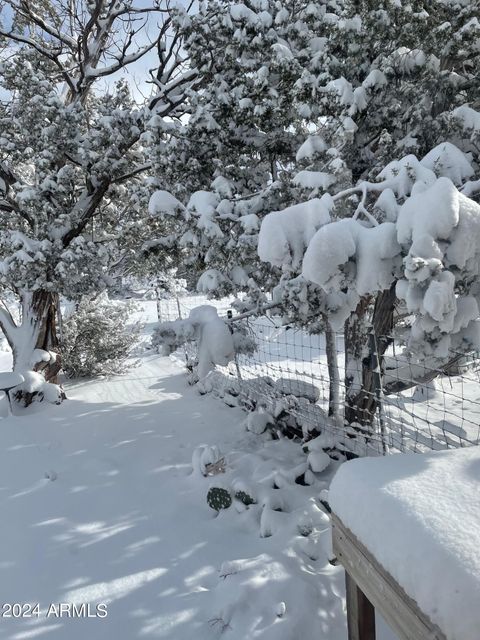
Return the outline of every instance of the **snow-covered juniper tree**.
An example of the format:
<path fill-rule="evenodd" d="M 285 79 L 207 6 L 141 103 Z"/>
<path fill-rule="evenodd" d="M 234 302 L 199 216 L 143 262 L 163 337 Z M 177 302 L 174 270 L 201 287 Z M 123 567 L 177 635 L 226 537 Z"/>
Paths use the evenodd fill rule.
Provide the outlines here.
<path fill-rule="evenodd" d="M 260 218 L 268 211 L 323 192 L 354 185 L 358 179 L 375 176 L 390 159 L 412 151 L 421 156 L 446 137 L 446 128 L 453 129 L 445 114 L 469 100 L 475 90 L 474 80 L 476 35 L 475 12 L 470 3 L 445 2 L 404 4 L 397 2 L 303 2 L 256 0 L 247 4 L 218 1 L 201 4 L 198 15 L 178 19 L 188 55 L 205 73 L 207 85 L 191 96 L 193 113 L 187 125 L 175 133 L 174 161 L 158 143 L 154 160 L 159 175 L 170 174 L 170 191 L 187 207 L 186 234 L 172 228 L 171 242 L 181 237 L 180 246 L 199 274 L 208 269 L 211 282 L 220 285 L 221 294 L 233 284 L 229 271 L 247 249 L 255 244 L 256 234 L 250 230 L 246 244 L 241 217 L 253 213 Z M 246 274 L 255 275 L 254 259 L 248 256 Z M 254 229 L 255 217 L 244 221 L 249 230 Z M 192 197 L 197 190 L 211 192 Z"/>
<path fill-rule="evenodd" d="M 261 258 L 274 263 L 296 253 L 302 260 L 302 278 L 318 286 L 322 292 L 321 303 L 332 325 L 339 330 L 355 315 L 355 327 L 362 327 L 363 333 L 352 338 L 359 349 L 356 363 L 352 357 L 346 375 L 346 414 L 347 421 L 370 425 L 377 401 L 372 378 L 388 344 L 393 340 L 394 325 L 381 324 L 389 314 L 374 312 L 387 296 L 393 306 L 395 300 L 403 305 L 411 319 L 404 336 L 411 363 L 430 367 L 425 382 L 432 373 L 448 366 L 462 354 L 480 347 L 480 205 L 463 193 L 471 190 L 474 171 L 471 158 L 449 142 L 440 144 L 419 160 L 411 154 L 388 164 L 374 181 L 362 181 L 357 186 L 297 206 L 295 226 L 284 223 L 292 209 L 270 214 L 262 227 L 259 246 Z M 392 372 L 384 377 L 384 393 L 403 391 L 412 381 L 398 379 Z M 335 209 L 357 192 L 360 197 L 350 216 L 337 219 Z M 363 310 L 363 324 L 358 323 L 359 307 Z M 312 224 L 313 215 L 318 222 L 316 231 Z M 375 353 L 377 363 L 367 360 Z"/>
<path fill-rule="evenodd" d="M 137 197 L 138 178 L 150 166 L 145 156 L 146 124 L 153 117 L 160 121 L 176 119 L 184 113 L 187 93 L 198 80 L 198 72 L 184 61 L 180 38 L 173 29 L 169 0 L 144 4 L 135 0 L 79 2 L 20 0 L 5 0 L 0 35 L 4 47 L 0 69 L 2 100 L 0 107 L 0 156 L 1 198 L 0 279 L 5 301 L 13 294 L 19 302 L 20 312 L 18 316 L 4 304 L 0 309 L 0 323 L 13 352 L 15 370 L 34 368 L 33 353 L 55 351 L 58 343 L 56 325 L 60 294 L 75 298 L 102 289 L 107 278 L 107 267 L 118 260 L 126 226 L 131 237 L 138 236 L 141 195 Z M 141 59 L 143 66 L 142 82 L 151 81 L 151 95 L 139 105 L 130 98 L 121 74 Z M 47 379 L 55 378 L 61 363 L 52 361 L 52 366 L 43 369 Z"/>
<path fill-rule="evenodd" d="M 110 301 L 106 292 L 93 299 L 85 297 L 63 318 L 60 348 L 64 373 L 69 378 L 109 376 L 123 372 L 128 358 L 137 342 L 141 327 L 140 322 L 132 323 L 132 315 L 137 306 L 131 301 L 126 303 Z"/>
<path fill-rule="evenodd" d="M 315 221 L 321 217 L 321 209 L 327 209 L 332 220 L 355 216 L 365 226 L 396 221 L 399 205 L 410 195 L 411 181 L 420 166 L 449 177 L 465 194 L 475 198 L 478 191 L 478 122 L 475 109 L 480 103 L 480 89 L 477 80 L 479 26 L 475 4 L 467 1 L 417 2 L 353 2 L 345 0 L 331 19 L 330 34 L 319 55 L 322 73 L 303 77 L 304 98 L 320 102 L 322 115 L 312 135 L 301 148 L 298 174 L 293 178 L 296 185 L 308 191 L 307 198 L 325 194 L 321 208 L 310 203 Z M 373 350 L 381 357 L 388 346 L 394 325 L 395 310 L 401 303 L 394 281 L 391 286 L 361 295 L 345 317 L 346 358 L 347 420 L 351 422 L 370 423 L 376 402 L 371 354 Z M 317 302 L 335 324 L 339 311 L 347 309 L 342 300 L 352 292 L 348 287 L 342 289 L 340 277 L 337 286 L 328 289 L 329 300 L 315 288 L 312 306 L 312 286 L 320 284 L 311 272 L 299 276 L 303 258 L 301 244 L 295 250 L 300 257 L 292 269 L 292 260 L 279 260 L 279 254 L 291 252 L 289 241 L 277 244 L 277 254 L 269 256 L 283 267 L 282 291 L 288 302 L 306 313 L 305 321 L 318 314 Z M 390 188 L 383 190 L 377 202 L 370 191 L 358 189 L 358 185 L 376 181 L 382 169 L 397 158 L 403 158 L 401 165 L 394 164 L 385 170 L 403 175 L 406 186 L 397 192 Z M 274 232 L 275 223 L 267 218 L 262 229 L 265 237 Z M 435 150 L 435 163 L 427 153 L 446 140 L 454 145 Z M 369 344 L 372 325 L 378 338 L 376 348 Z M 347 267 L 355 272 L 360 268 L 360 262 L 352 258 Z M 308 244 L 313 230 L 311 224 L 303 242 Z M 282 234 L 279 215 L 277 233 Z"/>
<path fill-rule="evenodd" d="M 256 1 L 247 4 L 218 2 L 202 4 L 200 15 L 183 23 L 191 58 L 213 62 L 206 89 L 192 97 L 197 109 L 176 142 L 178 152 L 193 179 L 171 182 L 176 201 L 161 195 L 150 203 L 152 213 L 176 222 L 183 220 L 180 230 L 172 223 L 169 241 L 179 247 L 194 274 L 200 277 L 200 287 L 220 295 L 239 290 L 269 291 L 278 282 L 275 294 L 291 319 L 315 331 L 329 330 L 330 315 L 335 324 L 345 291 L 326 294 L 318 285 L 302 276 L 302 252 L 327 213 L 332 219 L 348 217 L 355 211 L 368 224 L 390 220 L 395 215 L 398 198 L 388 189 L 378 203 L 365 200 L 355 186 L 362 180 L 373 180 L 390 161 L 410 154 L 413 163 L 443 141 L 450 141 L 470 156 L 472 174 L 478 167 L 473 108 L 479 100 L 475 71 L 478 58 L 478 22 L 473 4 L 465 0 L 401 2 L 342 1 L 318 3 Z M 346 352 L 347 420 L 369 421 L 373 384 L 371 364 L 363 366 L 363 399 L 358 396 L 358 370 L 369 356 L 367 335 L 374 324 L 380 343 L 377 351 L 381 357 L 389 342 L 382 337 L 392 333 L 395 307 L 400 303 L 393 287 L 358 299 L 356 308 L 345 318 Z M 287 243 L 270 262 L 274 269 L 261 268 L 255 258 L 259 226 L 270 205 L 273 210 L 327 194 L 320 202 L 311 202 L 308 227 L 294 251 Z M 294 229 L 300 225 L 294 206 L 281 223 Z M 263 227 L 263 237 L 278 233 L 266 220 Z M 353 190 L 334 202 L 327 197 L 349 188 Z M 295 144 L 303 134 L 304 141 L 295 157 Z M 462 188 L 473 196 L 476 182 Z"/>
<path fill-rule="evenodd" d="M 285 0 L 253 0 L 247 4 L 216 0 L 200 4 L 198 15 L 180 17 L 180 30 L 185 39 L 185 48 L 193 64 L 204 73 L 206 82 L 201 91 L 191 94 L 192 116 L 182 129 L 176 132 L 172 155 L 166 154 L 161 144 L 157 144 L 154 162 L 160 176 L 171 175 L 169 191 L 179 202 L 160 194 L 151 200 L 151 213 L 162 217 L 169 228 L 168 249 L 178 247 L 191 279 L 198 280 L 200 289 L 214 295 L 247 291 L 255 301 L 261 300 L 264 291 L 270 290 L 278 278 L 278 272 L 257 260 L 256 251 L 260 221 L 269 211 L 282 208 L 294 201 L 296 187 L 290 180 L 297 149 L 305 138 L 312 123 L 318 121 L 321 105 L 310 96 L 305 101 L 304 78 L 320 73 L 319 56 L 330 28 L 331 17 L 337 9 L 338 3 Z"/>

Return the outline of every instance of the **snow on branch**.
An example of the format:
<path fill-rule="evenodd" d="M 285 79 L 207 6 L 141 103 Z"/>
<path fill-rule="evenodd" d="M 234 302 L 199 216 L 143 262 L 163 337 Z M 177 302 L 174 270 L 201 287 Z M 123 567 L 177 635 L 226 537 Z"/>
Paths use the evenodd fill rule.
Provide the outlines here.
<path fill-rule="evenodd" d="M 480 346 L 480 329 L 479 318 L 480 288 L 477 283 L 480 270 L 480 206 L 468 197 L 470 183 L 464 182 L 474 174 L 467 154 L 448 142 L 437 146 L 421 160 L 412 155 L 390 162 L 379 174 L 380 181 L 376 183 L 363 181 L 354 187 L 268 215 L 262 223 L 258 252 L 261 259 L 276 265 L 296 269 L 300 266 L 303 277 L 321 288 L 327 295 L 334 296 L 341 308 L 331 309 L 329 319 L 338 329 L 355 309 L 361 298 L 387 290 L 396 282 L 396 294 L 414 319 L 410 334 L 410 345 L 438 358 L 447 358 L 451 349 L 471 349 Z M 338 209 L 338 202 L 350 201 L 357 194 L 357 205 L 351 203 L 351 217 L 345 217 L 345 208 Z M 323 217 L 325 197 L 329 199 L 328 217 Z"/>

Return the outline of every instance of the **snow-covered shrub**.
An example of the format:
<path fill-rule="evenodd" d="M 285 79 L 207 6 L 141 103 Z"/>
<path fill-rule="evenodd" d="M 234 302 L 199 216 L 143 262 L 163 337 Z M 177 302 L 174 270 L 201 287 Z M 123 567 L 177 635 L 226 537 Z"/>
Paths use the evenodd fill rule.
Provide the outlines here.
<path fill-rule="evenodd" d="M 151 341 L 151 346 L 162 355 L 169 355 L 186 343 L 195 340 L 195 332 L 193 324 L 185 320 L 176 320 L 174 321 L 168 321 L 159 323 L 153 331 Z"/>
<path fill-rule="evenodd" d="M 95 299 L 86 298 L 81 301 L 74 312 L 64 320 L 61 349 L 63 370 L 68 377 L 91 377 L 117 374 L 125 371 L 126 361 L 136 343 L 140 329 L 140 324 L 128 324 L 129 317 L 135 308 L 134 302 L 120 303 L 111 302 L 105 295 Z"/>
<path fill-rule="evenodd" d="M 258 411 L 253 411 L 247 416 L 246 423 L 246 427 L 249 432 L 259 435 L 265 432 L 268 426 L 272 426 L 275 422 L 274 418 L 270 414 L 266 412 Z"/>
<path fill-rule="evenodd" d="M 230 328 L 232 334 L 235 352 L 235 354 L 251 355 L 257 350 L 257 345 L 253 336 L 248 330 L 247 326 L 241 322 L 232 322 Z"/>
<path fill-rule="evenodd" d="M 154 331 L 152 338 L 152 345 L 165 355 L 168 355 L 187 342 L 195 342 L 197 346 L 197 376 L 200 381 L 217 365 L 225 366 L 234 359 L 236 353 L 252 353 L 255 348 L 254 342 L 243 327 L 235 323 L 232 327 L 219 317 L 215 307 L 208 305 L 202 305 L 192 309 L 187 319 L 160 323 Z"/>

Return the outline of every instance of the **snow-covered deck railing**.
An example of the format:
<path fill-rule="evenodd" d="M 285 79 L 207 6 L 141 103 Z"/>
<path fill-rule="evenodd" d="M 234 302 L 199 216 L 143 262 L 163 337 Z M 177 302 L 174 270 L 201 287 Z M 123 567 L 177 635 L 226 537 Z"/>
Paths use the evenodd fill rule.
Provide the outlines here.
<path fill-rule="evenodd" d="M 408 454 L 357 460 L 343 464 L 331 484 L 330 495 L 332 514 L 334 552 L 346 571 L 347 609 L 349 640 L 375 640 L 375 607 L 401 640 L 478 640 L 480 627 L 480 490 L 480 446 L 464 449 L 420 455 Z"/>

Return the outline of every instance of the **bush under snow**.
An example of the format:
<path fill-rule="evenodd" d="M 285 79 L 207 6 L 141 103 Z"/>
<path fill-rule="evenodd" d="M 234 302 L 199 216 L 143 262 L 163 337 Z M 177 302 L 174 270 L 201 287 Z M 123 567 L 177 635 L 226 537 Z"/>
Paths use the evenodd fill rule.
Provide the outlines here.
<path fill-rule="evenodd" d="M 254 343 L 242 325 L 235 323 L 229 325 L 219 316 L 215 307 L 208 305 L 202 305 L 192 309 L 187 319 L 160 323 L 156 328 L 152 337 L 152 346 L 160 349 L 164 355 L 168 355 L 187 342 L 195 342 L 197 347 L 197 375 L 200 380 L 206 377 L 208 373 L 214 369 L 216 365 L 224 366 L 233 361 L 236 353 L 251 353 L 254 349 Z"/>

